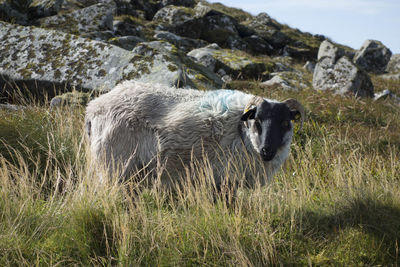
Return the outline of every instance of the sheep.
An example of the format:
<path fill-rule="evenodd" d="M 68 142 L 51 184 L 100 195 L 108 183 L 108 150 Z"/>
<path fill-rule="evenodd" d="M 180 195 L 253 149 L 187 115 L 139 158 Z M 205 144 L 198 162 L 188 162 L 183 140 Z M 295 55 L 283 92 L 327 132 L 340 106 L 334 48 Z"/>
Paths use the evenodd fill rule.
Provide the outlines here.
<path fill-rule="evenodd" d="M 281 102 L 256 96 L 235 90 L 226 90 L 202 91 L 191 89 L 178 89 L 158 84 L 144 83 L 133 81 L 125 81 L 109 92 L 91 101 L 86 108 L 85 124 L 91 151 L 97 161 L 104 161 L 112 174 L 114 166 L 122 166 L 123 176 L 128 176 L 135 170 L 145 167 L 154 166 L 156 159 L 165 163 L 166 170 L 178 172 L 195 157 L 200 157 L 206 154 L 212 160 L 217 156 L 216 147 L 223 151 L 242 153 L 244 149 L 250 154 L 262 159 L 269 179 L 278 171 L 288 155 L 293 134 L 293 126 L 291 121 L 301 117 L 301 129 L 305 117 L 304 108 L 297 100 L 291 99 Z"/>

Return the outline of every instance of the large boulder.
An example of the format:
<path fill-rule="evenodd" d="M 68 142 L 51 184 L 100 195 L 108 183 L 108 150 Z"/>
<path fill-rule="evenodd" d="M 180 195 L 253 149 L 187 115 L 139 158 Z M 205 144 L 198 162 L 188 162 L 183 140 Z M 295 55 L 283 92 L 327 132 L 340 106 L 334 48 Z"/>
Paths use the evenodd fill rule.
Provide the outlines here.
<path fill-rule="evenodd" d="M 373 97 L 373 85 L 367 73 L 359 68 L 346 56 L 341 56 L 344 52 L 328 41 L 324 41 L 321 45 L 318 55 L 319 59 L 315 67 L 313 78 L 313 88 L 319 90 L 331 90 L 339 94 L 351 93 L 357 96 L 366 97 Z"/>
<path fill-rule="evenodd" d="M 211 44 L 211 45 L 201 48 L 190 51 L 187 55 L 194 58 L 196 61 L 222 76 L 227 74 L 235 78 L 245 78 L 243 79 L 259 78 L 266 69 L 266 67 L 264 63 L 249 59 L 248 57 L 244 57 L 236 54 L 232 51 L 222 49 L 216 44 Z"/>
<path fill-rule="evenodd" d="M 58 30 L 74 34 L 78 34 L 111 30 L 113 30 L 113 16 L 115 5 L 108 3 L 100 3 L 85 8 L 79 9 L 70 13 L 44 18 L 40 20 L 40 26 L 44 28 L 49 28 Z"/>
<path fill-rule="evenodd" d="M 340 58 L 345 55 L 345 51 L 342 48 L 338 47 L 333 43 L 328 40 L 324 40 L 320 45 L 318 52 L 317 59 L 318 61 L 325 57 L 331 58 L 334 62 L 335 62 Z"/>
<path fill-rule="evenodd" d="M 157 29 L 158 30 L 171 32 L 180 36 L 196 39 L 200 38 L 203 28 L 201 20 L 194 15 L 196 14 L 194 10 L 190 8 L 179 6 L 175 6 L 171 5 L 163 8 L 157 11 L 152 20 L 158 24 Z"/>
<path fill-rule="evenodd" d="M 386 71 L 390 73 L 396 73 L 400 72 L 400 54 L 393 54 L 386 68 Z"/>
<path fill-rule="evenodd" d="M 135 60 L 135 64 L 141 66 L 142 69 L 140 77 L 134 72 L 132 79 L 137 79 L 144 82 L 155 82 L 177 87 L 187 87 L 203 89 L 211 89 L 220 88 L 222 85 L 222 80 L 210 70 L 200 64 L 195 62 L 177 50 L 175 46 L 169 43 L 161 41 L 152 41 L 154 42 L 143 43 L 139 44 L 132 52 L 136 53 Z"/>
<path fill-rule="evenodd" d="M 7 96 L 8 92 L 14 90 L 16 84 L 21 89 L 26 87 L 30 90 L 39 89 L 33 94 L 41 94 L 45 92 L 52 95 L 56 89 L 70 91 L 74 88 L 78 90 L 90 91 L 92 90 L 107 91 L 123 80 L 132 79 L 142 79 L 148 81 L 155 81 L 171 85 L 190 86 L 197 88 L 213 88 L 222 86 L 222 80 L 206 68 L 179 54 L 175 47 L 166 43 L 157 42 L 138 47 L 132 52 L 101 42 L 92 40 L 61 32 L 32 27 L 26 27 L 0 22 L 0 96 Z"/>
<path fill-rule="evenodd" d="M 389 49 L 380 42 L 375 40 L 366 40 L 360 49 L 356 54 L 353 60 L 354 63 L 364 70 L 368 72 L 378 73 L 382 73 L 384 72 L 391 57 L 393 53 Z"/>
<path fill-rule="evenodd" d="M 36 87 L 51 94 L 55 88 L 59 89 L 75 87 L 84 90 L 109 90 L 135 70 L 133 66 L 135 54 L 114 46 L 61 32 L 39 28 L 18 26 L 11 24 L 0 22 L 0 88 L 4 89 L 8 82 L 16 83 L 22 88 L 24 84 L 29 88 Z"/>

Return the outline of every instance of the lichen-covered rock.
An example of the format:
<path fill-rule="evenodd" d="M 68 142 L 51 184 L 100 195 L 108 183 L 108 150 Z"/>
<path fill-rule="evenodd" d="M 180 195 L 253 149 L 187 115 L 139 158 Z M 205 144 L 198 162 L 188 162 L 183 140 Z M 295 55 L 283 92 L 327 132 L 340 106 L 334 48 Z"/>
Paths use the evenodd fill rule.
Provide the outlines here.
<path fill-rule="evenodd" d="M 139 37 L 135 36 L 123 36 L 119 37 L 115 37 L 108 40 L 108 43 L 115 45 L 122 48 L 130 51 L 140 43 L 145 42 L 145 40 Z"/>
<path fill-rule="evenodd" d="M 331 90 L 339 94 L 351 93 L 357 96 L 364 97 L 373 97 L 373 85 L 368 74 L 360 69 L 345 56 L 343 56 L 335 62 L 333 58 L 327 57 L 321 58 L 316 65 L 313 77 L 313 88 L 319 90 Z"/>
<path fill-rule="evenodd" d="M 170 86 L 209 89 L 221 88 L 222 80 L 216 75 L 202 65 L 198 64 L 179 52 L 175 46 L 169 43 L 160 41 L 152 41 L 154 42 L 143 43 L 139 44 L 133 51 L 136 55 L 135 60 L 135 64 L 142 66 L 142 76 L 137 78 L 144 82 L 153 82 L 165 84 Z"/>
<path fill-rule="evenodd" d="M 400 54 L 393 54 L 386 68 L 386 71 L 390 73 L 395 73 L 400 72 Z"/>
<path fill-rule="evenodd" d="M 113 22 L 113 26 L 115 33 L 116 34 L 122 36 L 137 36 L 141 38 L 145 38 L 144 31 L 144 27 L 138 18 L 131 16 L 122 16 L 115 18 Z"/>
<path fill-rule="evenodd" d="M 341 48 L 337 46 L 328 40 L 324 40 L 320 45 L 320 47 L 318 51 L 317 61 L 318 59 L 318 61 L 325 57 L 331 58 L 333 61 L 334 62 L 335 62 L 340 58 L 345 55 L 345 51 Z"/>
<path fill-rule="evenodd" d="M 111 39 L 115 37 L 115 33 L 112 31 L 94 31 L 96 32 L 92 32 L 84 33 L 80 34 L 81 37 L 83 37 L 98 41 L 102 41 L 106 42 Z"/>
<path fill-rule="evenodd" d="M 199 18 L 195 16 L 195 11 L 190 8 L 179 6 L 174 6 L 170 5 L 172 6 L 167 6 L 157 11 L 152 20 L 158 23 L 157 30 L 168 31 L 176 34 L 180 36 L 196 39 L 200 38 L 203 28 L 202 22 Z"/>
<path fill-rule="evenodd" d="M 0 88 L 4 89 L 9 81 L 21 85 L 26 84 L 33 88 L 37 87 L 52 94 L 55 88 L 61 89 L 74 87 L 84 90 L 109 90 L 122 80 L 139 72 L 134 60 L 135 54 L 115 46 L 56 31 L 32 27 L 26 27 L 0 22 Z"/>
<path fill-rule="evenodd" d="M 389 49 L 380 42 L 375 40 L 366 40 L 360 49 L 356 54 L 353 60 L 359 67 L 368 72 L 378 73 L 382 73 L 384 72 L 391 57 L 393 53 Z"/>
<path fill-rule="evenodd" d="M 226 50 L 221 49 L 217 44 L 213 44 L 206 47 L 197 49 L 190 51 L 187 55 L 196 59 L 196 61 L 205 66 L 214 72 L 218 73 L 222 76 L 228 74 L 236 78 L 242 78 L 246 79 L 257 78 L 266 70 L 265 64 L 245 57 L 234 54 L 234 52 Z"/>
<path fill-rule="evenodd" d="M 282 90 L 291 91 L 298 91 L 306 88 L 310 86 L 310 85 L 304 78 L 301 72 L 295 71 L 287 71 L 285 72 L 271 73 L 272 78 L 260 84 L 261 87 L 264 88 L 278 87 L 284 89 Z"/>
<path fill-rule="evenodd" d="M 266 13 L 261 13 L 252 20 L 247 26 L 256 31 L 258 36 L 262 37 L 262 38 L 276 49 L 279 49 L 290 43 L 292 41 L 284 32 L 280 31 L 280 27 L 278 23 L 274 22 Z"/>
<path fill-rule="evenodd" d="M 115 5 L 108 3 L 100 3 L 85 8 L 79 9 L 70 13 L 44 18 L 40 20 L 40 26 L 44 28 L 49 28 L 58 30 L 74 34 L 78 34 L 111 30 L 113 30 L 113 16 Z"/>
<path fill-rule="evenodd" d="M 188 52 L 193 49 L 203 47 L 207 45 L 208 43 L 202 40 L 198 39 L 193 39 L 179 36 L 173 33 L 165 31 L 156 31 L 156 33 L 154 36 L 155 39 L 160 40 L 166 41 L 174 45 L 183 52 Z"/>

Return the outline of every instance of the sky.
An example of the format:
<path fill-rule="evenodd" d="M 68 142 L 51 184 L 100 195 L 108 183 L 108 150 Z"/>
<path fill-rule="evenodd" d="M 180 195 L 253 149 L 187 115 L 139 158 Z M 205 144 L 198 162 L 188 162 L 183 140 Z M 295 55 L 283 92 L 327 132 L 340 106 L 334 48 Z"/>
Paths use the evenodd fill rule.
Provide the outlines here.
<path fill-rule="evenodd" d="M 367 39 L 371 39 L 380 41 L 394 53 L 400 53 L 400 0 L 217 0 L 219 1 L 209 0 L 209 2 L 219 2 L 227 6 L 240 8 L 254 15 L 265 12 L 280 23 L 287 24 L 293 28 L 297 28 L 301 31 L 325 35 L 334 41 L 351 47 L 358 50 Z"/>

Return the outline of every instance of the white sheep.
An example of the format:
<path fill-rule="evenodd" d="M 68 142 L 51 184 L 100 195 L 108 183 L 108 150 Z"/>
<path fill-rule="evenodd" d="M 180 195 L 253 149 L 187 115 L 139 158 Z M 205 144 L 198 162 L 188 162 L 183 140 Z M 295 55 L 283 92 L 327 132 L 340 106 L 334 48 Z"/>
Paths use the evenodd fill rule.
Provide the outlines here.
<path fill-rule="evenodd" d="M 266 99 L 234 90 L 197 91 L 199 90 L 170 88 L 163 85 L 126 81 L 118 85 L 111 91 L 91 101 L 87 106 L 85 122 L 91 151 L 97 161 L 104 161 L 111 173 L 116 166 L 122 167 L 125 176 L 144 166 L 153 166 L 157 158 L 165 163 L 167 171 L 179 171 L 194 158 L 198 158 L 206 154 L 211 161 L 217 154 L 217 149 L 228 152 L 239 152 L 245 149 L 251 154 L 262 158 L 269 178 L 278 170 L 288 156 L 293 133 L 293 127 L 291 121 L 301 115 L 301 126 L 304 119 L 304 109 L 296 100 L 292 99 L 282 102 Z"/>

